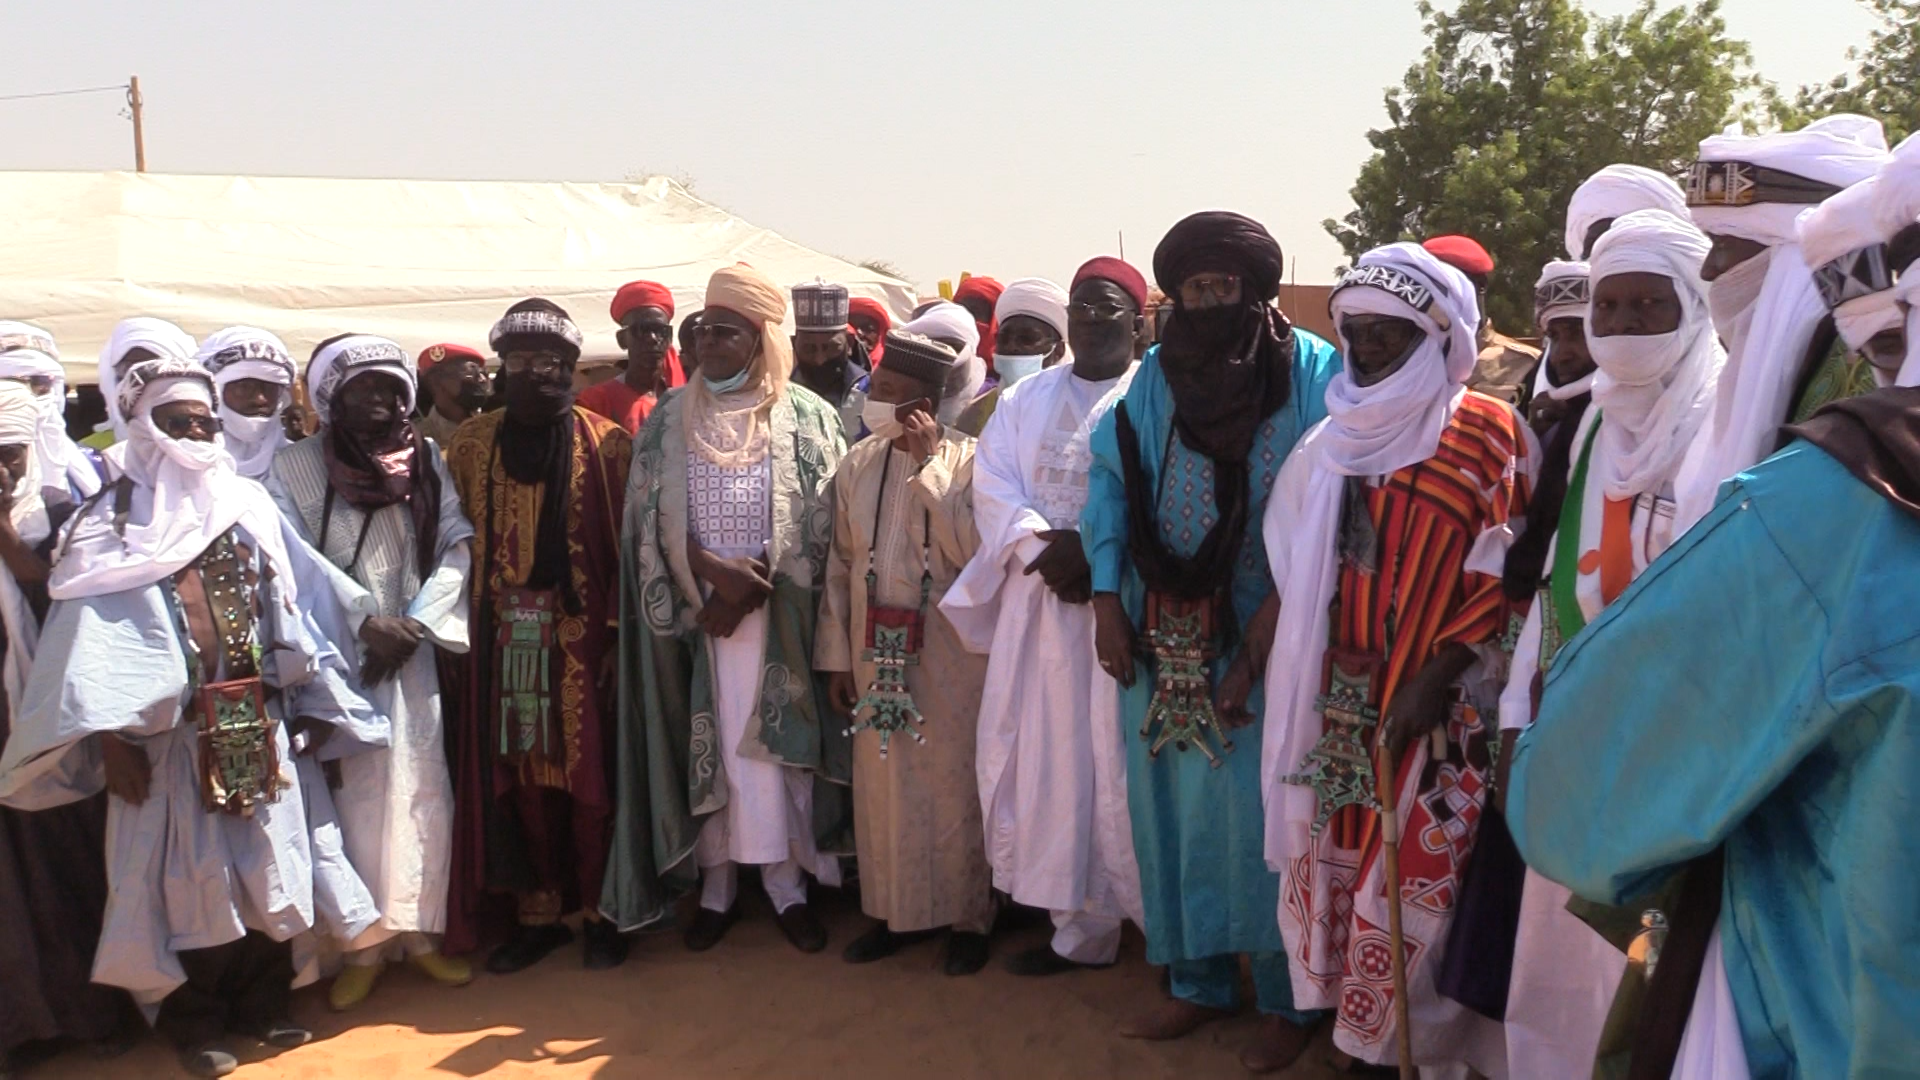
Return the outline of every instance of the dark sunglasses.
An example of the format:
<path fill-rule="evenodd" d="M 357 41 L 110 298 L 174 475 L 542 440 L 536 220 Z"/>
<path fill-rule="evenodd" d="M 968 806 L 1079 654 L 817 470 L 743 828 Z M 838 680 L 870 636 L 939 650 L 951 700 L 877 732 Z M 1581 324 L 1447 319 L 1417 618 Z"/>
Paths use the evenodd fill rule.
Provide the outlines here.
<path fill-rule="evenodd" d="M 156 426 L 168 437 L 176 439 L 184 438 L 196 432 L 210 436 L 220 433 L 223 429 L 222 421 L 216 416 L 183 415 L 174 415 L 158 421 Z"/>

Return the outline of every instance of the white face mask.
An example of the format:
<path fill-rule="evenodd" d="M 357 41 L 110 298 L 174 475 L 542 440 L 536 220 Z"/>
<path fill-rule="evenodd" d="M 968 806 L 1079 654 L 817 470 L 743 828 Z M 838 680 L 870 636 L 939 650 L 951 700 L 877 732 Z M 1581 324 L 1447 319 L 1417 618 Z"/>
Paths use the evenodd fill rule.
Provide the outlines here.
<path fill-rule="evenodd" d="M 1001 380 L 1000 385 L 1003 389 L 1037 373 L 1044 369 L 1048 354 L 1022 355 L 1011 355 L 1004 353 L 996 353 L 993 362 Z"/>
<path fill-rule="evenodd" d="M 904 433 L 904 426 L 896 417 L 896 406 L 892 403 L 869 399 L 863 406 L 861 416 L 864 425 L 872 435 L 885 439 L 896 439 Z"/>
<path fill-rule="evenodd" d="M 225 436 L 229 439 L 248 446 L 256 445 L 271 434 L 277 428 L 283 428 L 282 418 L 277 414 L 265 417 L 252 417 L 237 412 L 224 406 L 219 409 Z"/>
<path fill-rule="evenodd" d="M 1769 249 L 1728 270 L 1708 285 L 1708 299 L 1711 316 L 1717 332 L 1730 349 L 1737 347 L 1751 318 L 1753 306 L 1757 301 L 1768 273 L 1773 251 Z"/>

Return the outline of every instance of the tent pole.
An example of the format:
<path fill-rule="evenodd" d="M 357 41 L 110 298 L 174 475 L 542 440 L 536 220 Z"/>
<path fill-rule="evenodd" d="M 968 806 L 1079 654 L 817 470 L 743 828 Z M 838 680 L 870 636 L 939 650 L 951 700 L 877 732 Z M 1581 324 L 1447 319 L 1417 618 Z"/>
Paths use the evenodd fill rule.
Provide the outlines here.
<path fill-rule="evenodd" d="M 138 75 L 130 76 L 130 81 L 127 91 L 127 97 L 132 120 L 136 171 L 142 173 L 146 172 L 146 157 L 144 139 L 143 112 L 143 99 L 141 94 Z"/>

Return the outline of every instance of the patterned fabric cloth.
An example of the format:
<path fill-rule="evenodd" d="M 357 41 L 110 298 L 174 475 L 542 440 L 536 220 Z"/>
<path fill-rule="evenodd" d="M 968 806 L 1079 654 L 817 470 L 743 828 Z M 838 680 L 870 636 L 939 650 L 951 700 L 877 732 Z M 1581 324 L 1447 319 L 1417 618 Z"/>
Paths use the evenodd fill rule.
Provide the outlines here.
<path fill-rule="evenodd" d="M 567 510 L 568 559 L 582 611 L 557 613 L 554 623 L 554 697 L 565 751 L 557 761 L 530 755 L 503 756 L 498 751 L 495 636 L 501 596 L 525 583 L 532 570 L 544 484 L 520 484 L 508 477 L 494 446 L 504 411 L 485 413 L 460 426 L 446 457 L 464 511 L 473 523 L 472 640 L 459 708 L 449 710 L 447 725 L 456 796 L 455 846 L 447 939 L 452 952 L 475 944 L 487 894 L 545 888 L 565 890 L 567 910 L 595 901 L 606 858 L 606 830 L 614 799 L 607 780 L 612 701 L 600 688 L 604 659 L 614 648 L 617 625 L 618 535 L 631 456 L 631 438 L 611 421 L 577 407 L 572 412 L 571 496 Z M 539 801 L 514 797 L 529 787 L 564 793 L 556 821 L 528 823 L 517 840 L 499 828 L 499 804 L 514 799 L 524 808 Z M 572 863 L 576 871 L 566 882 L 532 880 L 557 862 Z M 559 860 L 550 849 L 571 840 Z"/>
<path fill-rule="evenodd" d="M 688 496 L 695 535 L 704 549 L 723 557 L 754 557 L 762 554 L 771 535 L 771 461 L 770 456 L 743 468 L 725 468 L 697 456 L 688 456 Z"/>
<path fill-rule="evenodd" d="M 1795 424 L 1804 422 L 1825 405 L 1879 389 L 1872 364 L 1849 350 L 1842 339 L 1837 341 L 1812 374 L 1805 390 L 1788 420 Z"/>

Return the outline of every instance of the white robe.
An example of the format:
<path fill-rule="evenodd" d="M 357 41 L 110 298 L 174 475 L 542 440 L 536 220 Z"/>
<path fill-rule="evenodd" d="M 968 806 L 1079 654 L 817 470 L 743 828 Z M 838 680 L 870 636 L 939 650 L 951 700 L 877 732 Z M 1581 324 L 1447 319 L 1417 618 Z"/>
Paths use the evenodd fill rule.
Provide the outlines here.
<path fill-rule="evenodd" d="M 114 797 L 108 800 L 107 853 L 110 893 L 92 981 L 126 988 L 151 1016 L 162 999 L 185 981 L 177 953 L 228 944 L 253 929 L 285 942 L 321 926 L 340 925 L 358 934 L 377 916 L 361 882 L 335 853 L 338 839 L 328 830 L 325 786 L 310 790 L 313 761 L 294 755 L 284 721 L 295 715 L 331 723 L 335 733 L 317 753 L 322 759 L 343 760 L 386 743 L 387 725 L 351 687 L 344 660 L 329 642 L 341 634 L 341 614 L 329 597 L 308 597 L 292 612 L 270 580 L 257 625 L 279 762 L 279 797 L 245 818 L 208 812 L 202 806 L 196 762 L 198 731 L 186 709 L 191 691 L 181 618 L 167 583 L 53 603 L 6 751 L 0 758 L 0 803 L 22 810 L 46 809 L 90 797 L 105 787 L 101 752 L 90 734 L 115 731 L 147 756 L 152 766 L 150 795 L 137 807 Z M 314 555 L 289 534 L 286 545 L 297 571 Z M 260 573 L 267 569 L 257 543 L 242 531 Z"/>
<path fill-rule="evenodd" d="M 1114 683 L 1096 668 L 1092 608 L 1061 602 L 1026 566 L 1047 546 L 1036 534 L 1051 529 L 1076 529 L 1087 494 L 1090 431 L 1125 391 L 1132 373 L 1099 383 L 1079 379 L 1064 363 L 1028 378 L 1004 392 L 975 452 L 973 497 L 980 547 L 939 606 L 970 651 L 990 655 L 978 724 L 977 775 L 994 885 L 1021 903 L 1054 911 L 1144 922 L 1127 800 L 1124 751 Z"/>
<path fill-rule="evenodd" d="M 444 933 L 451 861 L 454 801 L 446 755 L 435 645 L 457 655 L 468 652 L 468 583 L 472 529 L 460 507 L 458 493 L 436 447 L 427 449 L 441 481 L 436 565 L 423 583 L 417 568 L 413 523 L 405 503 L 380 509 L 369 524 L 365 513 L 336 497 L 325 537 L 318 537 L 328 483 L 320 436 L 294 444 L 278 454 L 266 482 L 283 513 L 326 558 L 316 562 L 317 580 L 301 582 L 302 591 L 326 589 L 338 597 L 355 633 L 369 615 L 412 617 L 426 627 L 427 639 L 394 679 L 362 691 L 392 723 L 391 748 L 344 761 L 337 810 L 347 858 L 371 888 L 381 916 L 377 924 L 335 945 L 352 950 L 369 949 L 405 932 Z M 366 532 L 358 563 L 344 569 L 364 528 Z M 358 679 L 358 649 L 349 661 Z"/>

